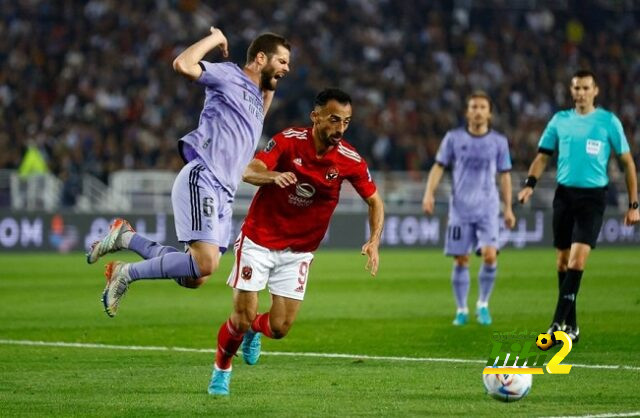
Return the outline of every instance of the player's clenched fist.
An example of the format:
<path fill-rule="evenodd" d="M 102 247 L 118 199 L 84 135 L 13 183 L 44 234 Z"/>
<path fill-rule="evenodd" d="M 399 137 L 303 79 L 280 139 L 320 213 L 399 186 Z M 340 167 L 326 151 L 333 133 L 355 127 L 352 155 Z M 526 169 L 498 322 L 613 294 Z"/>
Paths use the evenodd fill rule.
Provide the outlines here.
<path fill-rule="evenodd" d="M 226 37 L 221 30 L 212 26 L 210 28 L 211 35 L 213 35 L 217 37 L 218 42 L 217 47 L 221 50 L 224 57 L 228 57 L 229 53 L 228 50 L 228 42 Z"/>

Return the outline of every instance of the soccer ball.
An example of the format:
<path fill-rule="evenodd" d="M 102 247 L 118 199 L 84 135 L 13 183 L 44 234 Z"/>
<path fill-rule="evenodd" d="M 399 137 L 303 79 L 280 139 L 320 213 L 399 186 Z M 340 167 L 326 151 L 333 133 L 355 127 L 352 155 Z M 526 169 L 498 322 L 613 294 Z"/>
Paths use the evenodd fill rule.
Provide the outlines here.
<path fill-rule="evenodd" d="M 546 333 L 542 333 L 537 336 L 536 343 L 537 347 L 544 351 L 548 350 L 553 344 L 553 340 L 551 335 Z"/>
<path fill-rule="evenodd" d="M 483 381 L 487 394 L 493 398 L 505 402 L 513 402 L 521 399 L 529 393 L 532 385 L 532 374 L 483 374 Z"/>

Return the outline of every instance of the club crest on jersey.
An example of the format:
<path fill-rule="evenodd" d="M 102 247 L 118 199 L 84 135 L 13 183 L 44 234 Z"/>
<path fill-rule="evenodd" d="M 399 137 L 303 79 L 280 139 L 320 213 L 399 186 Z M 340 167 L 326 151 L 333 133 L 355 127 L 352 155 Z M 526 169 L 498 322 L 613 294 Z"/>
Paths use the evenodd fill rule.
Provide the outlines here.
<path fill-rule="evenodd" d="M 325 178 L 328 180 L 334 180 L 338 178 L 339 172 L 337 168 L 335 167 L 330 167 L 326 173 Z"/>
<path fill-rule="evenodd" d="M 275 147 L 276 143 L 274 139 L 270 139 L 267 143 L 263 151 L 265 152 L 269 152 Z"/>
<path fill-rule="evenodd" d="M 252 267 L 248 266 L 243 266 L 241 272 L 241 276 L 243 280 L 250 280 L 252 276 Z"/>

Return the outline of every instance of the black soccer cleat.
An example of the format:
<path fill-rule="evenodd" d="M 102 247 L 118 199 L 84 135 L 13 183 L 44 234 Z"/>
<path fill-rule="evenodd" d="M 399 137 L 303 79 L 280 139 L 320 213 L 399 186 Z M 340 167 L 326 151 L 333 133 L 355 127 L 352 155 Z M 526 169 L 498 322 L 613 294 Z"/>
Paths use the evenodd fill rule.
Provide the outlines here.
<path fill-rule="evenodd" d="M 575 344 L 579 342 L 579 328 L 576 326 L 575 328 L 568 325 L 564 327 L 563 331 L 568 335 L 572 342 L 572 344 Z"/>
<path fill-rule="evenodd" d="M 553 347 L 561 342 L 556 339 L 556 338 L 554 334 L 555 331 L 562 331 L 561 327 L 558 323 L 554 322 L 555 323 L 552 323 L 547 332 L 551 337 L 552 343 L 551 347 Z"/>

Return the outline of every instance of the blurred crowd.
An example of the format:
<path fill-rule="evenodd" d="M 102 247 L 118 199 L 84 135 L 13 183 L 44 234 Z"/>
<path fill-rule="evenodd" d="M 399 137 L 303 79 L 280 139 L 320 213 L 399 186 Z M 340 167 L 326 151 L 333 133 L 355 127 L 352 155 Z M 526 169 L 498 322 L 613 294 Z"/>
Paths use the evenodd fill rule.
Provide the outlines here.
<path fill-rule="evenodd" d="M 0 2 L 0 168 L 17 168 L 29 146 L 40 151 L 50 170 L 64 180 L 69 196 L 73 196 L 81 175 L 87 172 L 107 182 L 110 172 L 122 169 L 179 169 L 182 163 L 176 151 L 176 140 L 196 126 L 204 95 L 201 87 L 178 76 L 172 69 L 172 59 L 187 46 L 207 34 L 210 24 L 222 28 L 230 43 L 230 59 L 243 66 L 248 42 L 260 32 L 271 31 L 285 35 L 292 42 L 292 72 L 279 83 L 275 102 L 265 124 L 265 137 L 291 125 L 306 125 L 316 91 L 327 86 L 340 86 L 354 97 L 354 120 L 346 136 L 377 170 L 403 170 L 419 172 L 432 166 L 440 140 L 447 130 L 463 124 L 464 97 L 474 89 L 484 89 L 494 98 L 494 127 L 508 134 L 515 169 L 525 169 L 535 154 L 538 138 L 550 116 L 558 109 L 572 106 L 567 84 L 573 71 L 584 67 L 596 71 L 600 84 L 599 104 L 619 114 L 638 162 L 640 99 L 640 14 L 625 2 L 583 1 L 490 1 L 456 0 L 445 2 L 410 0 L 258 0 L 214 2 L 191 0 L 169 0 L 122 2 L 114 0 L 20 0 Z M 214 61 L 222 59 L 216 50 L 205 58 Z"/>

